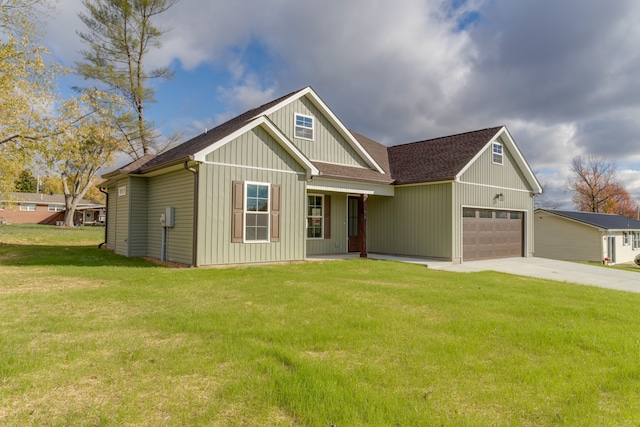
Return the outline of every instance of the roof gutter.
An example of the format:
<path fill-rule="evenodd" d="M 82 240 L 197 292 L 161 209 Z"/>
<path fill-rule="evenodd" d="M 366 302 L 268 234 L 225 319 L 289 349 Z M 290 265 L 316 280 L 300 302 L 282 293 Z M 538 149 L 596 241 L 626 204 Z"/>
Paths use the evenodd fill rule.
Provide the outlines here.
<path fill-rule="evenodd" d="M 194 200 L 193 204 L 194 208 L 193 215 L 193 224 L 192 247 L 192 262 L 191 266 L 196 268 L 197 264 L 197 259 L 198 217 L 198 205 L 199 183 L 199 177 L 198 170 L 189 166 L 189 161 L 185 160 L 183 165 L 186 170 L 194 174 L 194 195 L 193 193 Z"/>

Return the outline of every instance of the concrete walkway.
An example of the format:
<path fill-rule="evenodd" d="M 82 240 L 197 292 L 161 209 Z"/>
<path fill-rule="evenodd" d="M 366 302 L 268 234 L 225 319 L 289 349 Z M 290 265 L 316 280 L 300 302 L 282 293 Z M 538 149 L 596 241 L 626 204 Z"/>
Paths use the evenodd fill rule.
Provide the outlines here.
<path fill-rule="evenodd" d="M 475 272 L 491 270 L 511 274 L 593 286 L 629 292 L 640 293 L 640 272 L 627 271 L 585 264 L 532 257 L 527 258 L 511 258 L 465 262 L 461 264 L 435 264 L 429 268 L 446 271 L 461 272 Z"/>
<path fill-rule="evenodd" d="M 599 287 L 629 292 L 640 293 L 640 272 L 627 271 L 585 264 L 533 257 L 525 258 L 508 258 L 465 262 L 461 264 L 453 264 L 447 261 L 432 260 L 421 258 L 402 257 L 369 253 L 369 259 L 401 261 L 423 265 L 431 269 L 436 270 L 467 273 L 485 271 L 494 271 L 517 275 Z M 309 257 L 309 260 L 347 259 L 360 257 L 357 253 L 347 254 Z"/>

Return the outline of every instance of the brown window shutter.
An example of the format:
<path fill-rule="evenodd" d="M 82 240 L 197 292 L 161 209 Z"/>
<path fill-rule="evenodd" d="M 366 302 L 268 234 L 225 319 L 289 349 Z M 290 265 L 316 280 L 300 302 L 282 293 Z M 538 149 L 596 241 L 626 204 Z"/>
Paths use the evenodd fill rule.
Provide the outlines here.
<path fill-rule="evenodd" d="M 271 185 L 271 210 L 270 214 L 271 218 L 271 222 L 270 226 L 271 232 L 270 240 L 273 242 L 280 242 L 280 217 L 281 203 L 280 199 L 281 193 L 281 185 Z"/>
<path fill-rule="evenodd" d="M 324 239 L 330 239 L 331 237 L 331 195 L 325 195 L 324 198 Z"/>
<path fill-rule="evenodd" d="M 232 186 L 232 222 L 231 226 L 232 230 L 232 237 L 231 239 L 232 243 L 243 243 L 244 213 L 244 182 L 240 181 L 233 181 Z"/>

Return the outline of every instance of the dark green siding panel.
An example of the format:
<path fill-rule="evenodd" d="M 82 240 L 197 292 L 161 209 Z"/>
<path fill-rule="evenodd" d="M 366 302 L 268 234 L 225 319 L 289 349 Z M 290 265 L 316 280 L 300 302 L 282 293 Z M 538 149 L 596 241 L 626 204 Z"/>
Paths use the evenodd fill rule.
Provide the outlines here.
<path fill-rule="evenodd" d="M 329 239 L 306 239 L 307 255 L 334 254 L 347 253 L 347 194 L 343 193 L 323 192 L 309 190 L 308 194 L 322 194 L 331 196 L 331 234 Z M 305 200 L 305 210 L 302 212 L 306 212 L 306 197 Z"/>
<path fill-rule="evenodd" d="M 355 166 L 369 167 L 340 133 L 320 112 L 307 98 L 302 97 L 268 116 L 284 134 L 311 160 Z M 315 135 L 313 141 L 302 139 L 294 138 L 294 117 L 296 113 L 307 115 L 315 118 Z"/>
<path fill-rule="evenodd" d="M 162 226 L 160 220 L 160 215 L 165 213 L 167 207 L 175 207 L 175 226 L 167 228 L 166 241 L 166 260 L 190 265 L 192 261 L 194 196 L 194 175 L 188 171 L 181 169 L 173 172 L 150 178 L 148 184 L 148 205 L 147 234 L 148 238 L 147 249 L 148 256 L 159 259 L 161 258 L 162 236 Z"/>
<path fill-rule="evenodd" d="M 147 233 L 148 229 L 147 222 L 148 219 L 147 208 L 148 203 L 147 190 L 148 179 L 140 177 L 129 177 L 130 202 L 129 225 L 129 236 L 128 240 L 129 246 L 129 256 L 147 256 Z"/>
<path fill-rule="evenodd" d="M 370 196 L 368 202 L 367 245 L 369 251 L 383 253 L 448 259 L 452 258 L 452 217 L 451 212 L 452 200 L 451 183 L 401 187 L 395 188 L 395 197 Z"/>

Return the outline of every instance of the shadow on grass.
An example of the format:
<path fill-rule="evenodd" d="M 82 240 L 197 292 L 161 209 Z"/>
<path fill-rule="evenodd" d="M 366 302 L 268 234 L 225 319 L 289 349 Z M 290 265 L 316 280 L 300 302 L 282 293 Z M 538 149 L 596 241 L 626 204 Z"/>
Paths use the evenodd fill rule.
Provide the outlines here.
<path fill-rule="evenodd" d="M 117 266 L 154 268 L 163 267 L 140 258 L 128 258 L 114 253 L 105 249 L 99 249 L 95 246 L 71 246 L 0 244 L 0 266 Z"/>

